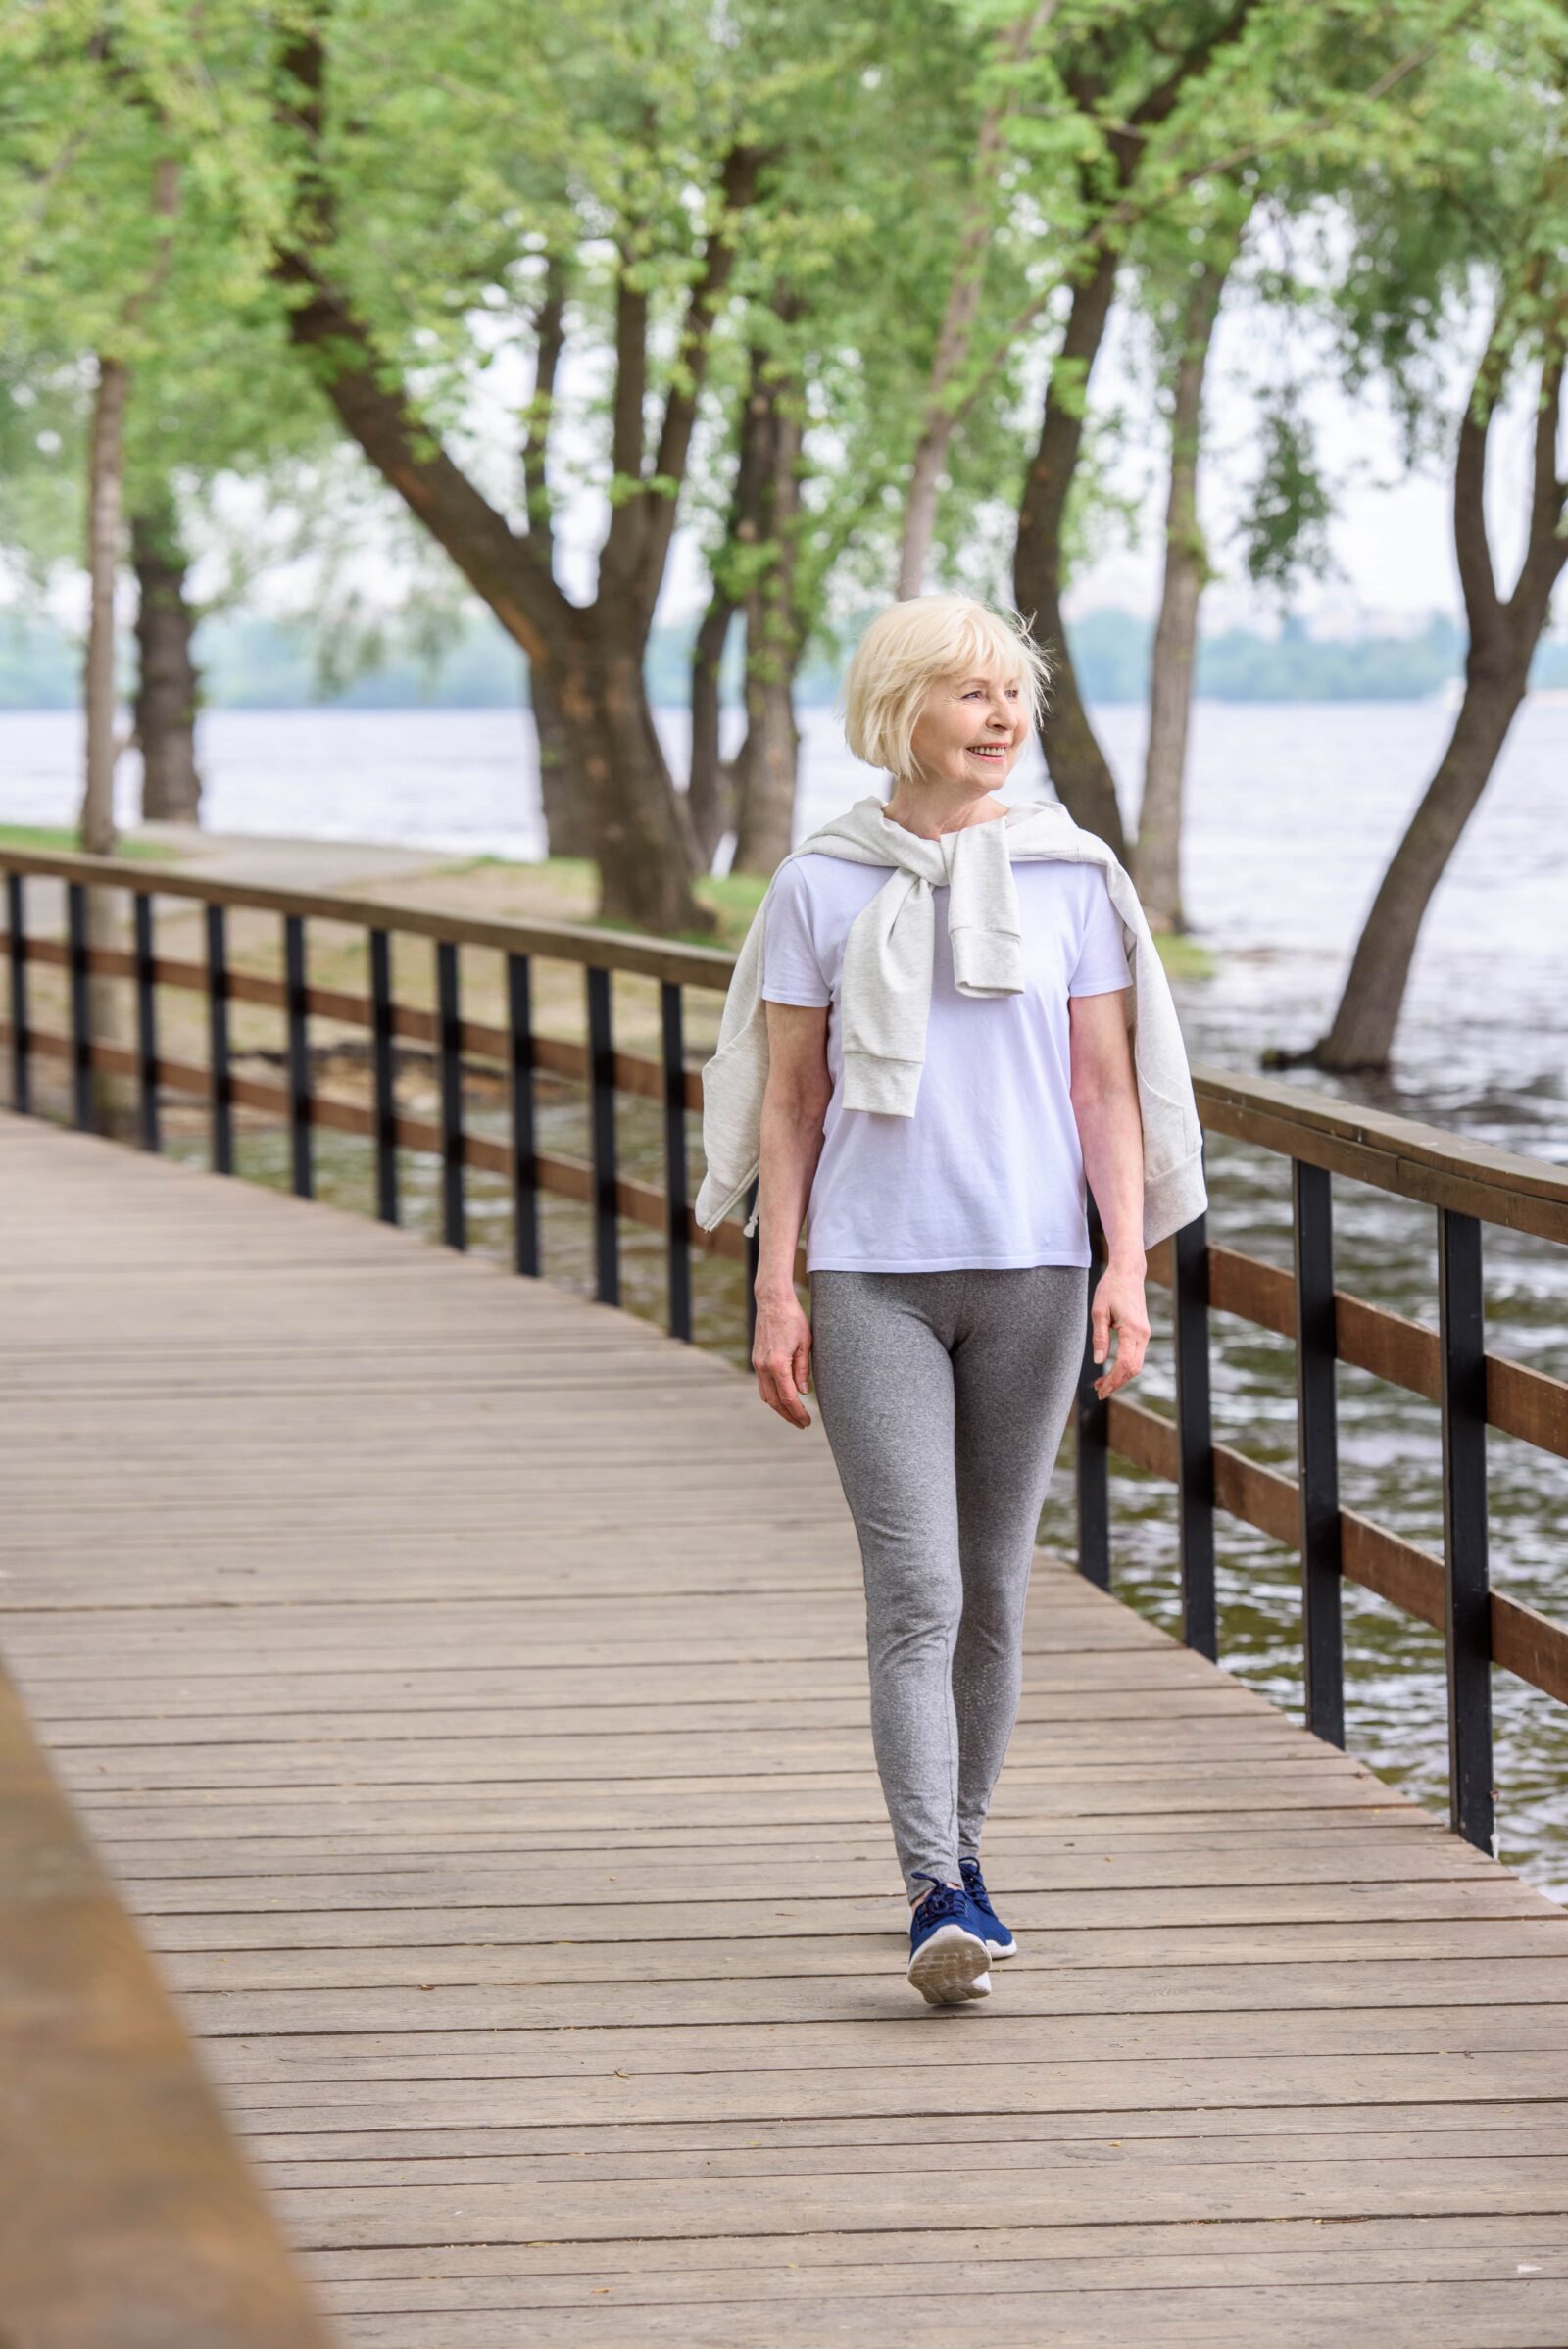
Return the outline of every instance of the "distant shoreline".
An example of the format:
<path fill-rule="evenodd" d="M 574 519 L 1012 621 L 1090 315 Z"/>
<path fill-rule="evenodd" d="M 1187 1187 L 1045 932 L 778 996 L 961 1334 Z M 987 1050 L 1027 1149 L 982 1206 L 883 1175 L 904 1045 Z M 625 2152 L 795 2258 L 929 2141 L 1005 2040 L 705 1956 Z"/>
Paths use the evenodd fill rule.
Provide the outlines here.
<path fill-rule="evenodd" d="M 526 664 L 518 649 L 486 614 L 467 619 L 428 661 L 408 642 L 387 645 L 377 665 L 355 670 L 342 647 L 300 622 L 229 614 L 201 624 L 196 643 L 204 710 L 241 712 L 522 710 L 527 707 Z M 1249 626 L 1217 630 L 1200 638 L 1195 668 L 1198 700 L 1232 705 L 1423 704 L 1454 694 L 1462 675 L 1464 636 L 1450 617 L 1435 611 L 1419 629 L 1319 637 L 1290 619 L 1274 635 Z M 0 714 L 36 715 L 74 710 L 79 700 L 81 648 L 63 627 L 0 608 Z M 1152 635 L 1150 621 L 1125 611 L 1102 608 L 1067 625 L 1078 689 L 1089 706 L 1136 707 L 1147 700 Z M 663 712 L 689 709 L 691 626 L 685 621 L 655 628 L 645 668 L 651 700 Z M 818 649 L 804 664 L 796 687 L 801 711 L 832 709 L 839 693 L 843 654 Z M 1542 645 L 1532 670 L 1538 690 L 1568 689 L 1568 642 Z M 742 680 L 736 644 L 721 679 L 729 722 L 739 722 Z M 127 665 L 121 680 L 128 693 L 132 673 Z"/>

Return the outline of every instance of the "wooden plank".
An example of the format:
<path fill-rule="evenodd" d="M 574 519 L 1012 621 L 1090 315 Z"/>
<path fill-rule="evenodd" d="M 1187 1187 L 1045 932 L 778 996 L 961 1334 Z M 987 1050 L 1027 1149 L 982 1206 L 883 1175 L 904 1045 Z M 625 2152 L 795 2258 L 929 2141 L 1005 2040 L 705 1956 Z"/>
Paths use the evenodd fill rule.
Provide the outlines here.
<path fill-rule="evenodd" d="M 1326 2295 L 1342 2306 L 1317 2313 L 1285 2290 L 1229 2290 L 1218 2286 L 1189 2292 L 1129 2290 L 1074 2293 L 1070 2301 L 1040 2293 L 987 2293 L 976 2303 L 974 2323 L 991 2341 L 1039 2346 L 1042 2326 L 1070 2323 L 1074 2349 L 1130 2349 L 1133 2343 L 1282 2344 L 1284 2349 L 1327 2349 L 1344 2318 L 1344 2293 Z M 1494 2282 L 1355 2288 L 1357 2333 L 1368 2349 L 1404 2349 L 1413 2336 L 1438 2349 L 1560 2349 L 1560 2285 L 1535 2276 Z M 552 2308 L 551 2339 L 577 2349 L 671 2340 L 733 2349 L 785 2349 L 785 2344 L 820 2344 L 845 2338 L 843 2310 L 820 2301 L 730 2298 L 710 2308 L 650 2306 L 622 2291 L 620 2309 L 606 2300 L 580 2308 Z M 510 2349 L 516 2336 L 504 2316 L 455 2312 L 428 2318 L 399 2315 L 364 2319 L 355 2336 L 370 2349 Z M 911 2322 L 889 2313 L 900 2337 L 934 2342 L 951 2337 L 953 2318 Z"/>
<path fill-rule="evenodd" d="M 1054 1968 L 1007 1983 L 1007 2017 L 1140 2016 L 1399 2009 L 1568 2004 L 1568 1950 L 1557 1955 L 1494 1960 L 1353 1961 L 1334 1966 L 1291 1963 L 1192 1967 Z M 614 2003 L 615 2029 L 746 2023 L 769 2027 L 847 2020 L 886 2006 L 885 1976 L 850 1973 L 827 1983 L 815 1978 L 726 1976 L 618 1984 Z M 296 1989 L 197 1989 L 171 1967 L 184 2018 L 205 2038 L 289 2033 L 427 2031 L 436 2018 L 429 1989 L 351 1983 Z M 604 2023 L 603 1986 L 573 1982 L 532 1985 L 524 2008 L 508 1982 L 448 1984 L 439 1996 L 439 2020 L 444 2031 L 491 2031 L 500 2023 L 540 2031 L 589 2030 Z"/>
<path fill-rule="evenodd" d="M 1501 2263 L 1534 2256 L 1555 2273 L 1563 2248 L 1560 2230 L 1487 2214 L 1450 2215 L 1438 2219 L 1369 2215 L 1348 2221 L 1305 2215 L 1268 2222 L 1215 2221 L 1199 2229 L 1137 2222 L 1083 2226 L 1053 2224 L 1048 2214 L 1036 2213 L 1026 2225 L 1008 2230 L 1004 2245 L 992 2229 L 953 2227 L 939 2239 L 903 2227 L 792 2233 L 784 2247 L 764 2234 L 622 2239 L 613 2246 L 614 2272 L 670 2281 L 705 2273 L 760 2279 L 760 2290 L 773 2275 L 864 2269 L 896 2271 L 924 2256 L 959 2262 L 982 2257 L 1004 2283 L 1009 2262 L 1064 2264 L 1088 2258 L 1131 2267 L 1175 2256 L 1214 2261 L 1210 2276 L 1222 2278 L 1231 2260 L 1254 2257 L 1310 2258 L 1368 2248 L 1380 2258 L 1449 2251 Z M 606 2278 L 575 2243 L 536 2239 L 525 2244 L 323 2248 L 311 2255 L 313 2272 L 336 2287 L 423 2280 L 442 2290 L 457 2276 L 472 2284 L 494 2278 L 498 2293 L 521 2277 L 545 2299 L 552 2283 L 569 2293 L 577 2277 Z"/>
<path fill-rule="evenodd" d="M 786 1978 L 818 1981 L 867 1973 L 897 1981 L 897 1946 L 888 1936 L 813 1935 L 791 1939 L 713 1940 L 691 1952 L 682 1945 L 545 1943 L 526 1948 L 500 1938 L 430 1946 L 401 1942 L 375 1947 L 161 1950 L 166 1976 L 182 1987 L 210 1988 L 408 1985 L 427 1989 L 499 1981 L 520 1991 L 546 1985 L 614 1984 L 614 2012 L 625 1984 L 688 1979 L 700 1982 Z M 1129 1968 L 1249 1967 L 1257 1977 L 1256 1999 L 1265 2003 L 1274 1966 L 1347 1966 L 1375 1962 L 1433 1964 L 1448 1958 L 1474 1965 L 1486 1960 L 1549 1955 L 1559 1946 L 1537 1923 L 1513 1913 L 1494 1919 L 1391 1924 L 1364 1921 L 1245 1929 L 1200 1926 L 1158 1931 L 1142 1928 L 1031 1936 L 1031 1956 L 1045 1960 L 1055 1978 Z M 1026 1969 L 1014 1969 L 1007 1982 L 1021 1981 Z"/>

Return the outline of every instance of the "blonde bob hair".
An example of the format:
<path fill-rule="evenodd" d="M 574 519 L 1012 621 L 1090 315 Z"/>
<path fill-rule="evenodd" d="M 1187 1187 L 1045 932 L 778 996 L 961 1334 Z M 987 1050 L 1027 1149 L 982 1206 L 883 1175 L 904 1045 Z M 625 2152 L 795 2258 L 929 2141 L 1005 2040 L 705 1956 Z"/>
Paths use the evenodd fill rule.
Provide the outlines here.
<path fill-rule="evenodd" d="M 844 728 L 848 747 L 857 758 L 897 777 L 911 772 L 911 740 L 931 688 L 943 681 L 975 675 L 1018 683 L 1031 717 L 1039 721 L 1052 672 L 1025 620 L 1014 611 L 998 612 L 969 595 L 940 594 L 906 599 L 884 610 L 869 625 L 851 661 L 844 687 Z"/>

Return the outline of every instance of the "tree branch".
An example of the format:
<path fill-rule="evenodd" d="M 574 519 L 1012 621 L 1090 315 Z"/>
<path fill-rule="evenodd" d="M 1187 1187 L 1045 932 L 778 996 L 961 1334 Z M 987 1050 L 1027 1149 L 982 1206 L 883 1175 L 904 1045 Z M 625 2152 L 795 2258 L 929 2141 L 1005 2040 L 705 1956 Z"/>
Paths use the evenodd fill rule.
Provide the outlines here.
<path fill-rule="evenodd" d="M 642 483 L 646 457 L 645 422 L 648 310 L 647 292 L 630 284 L 627 274 L 629 257 L 623 254 L 616 283 L 615 312 L 615 377 L 612 439 L 612 465 L 614 475 Z"/>
<path fill-rule="evenodd" d="M 334 225 L 331 192 L 318 167 L 325 99 L 325 55 L 318 32 L 313 31 L 291 43 L 283 62 L 299 95 L 291 118 L 305 144 L 293 220 L 274 256 L 273 275 L 289 296 L 290 341 L 311 367 L 346 429 L 497 615 L 531 661 L 548 661 L 548 637 L 570 623 L 573 608 L 523 541 L 446 454 L 437 437 L 420 419 L 400 378 L 346 297 L 330 284 L 314 256 L 329 247 Z"/>
<path fill-rule="evenodd" d="M 568 622 L 572 608 L 554 580 L 423 424 L 398 381 L 388 382 L 388 369 L 363 324 L 299 253 L 281 258 L 276 272 L 287 288 L 304 296 L 290 308 L 290 340 L 312 367 L 344 425 L 389 485 L 404 499 L 532 661 L 548 660 L 547 636 Z"/>
<path fill-rule="evenodd" d="M 1206 69 L 1216 55 L 1239 40 L 1250 17 L 1256 12 L 1261 0 L 1238 0 L 1227 18 L 1178 55 L 1176 62 L 1163 81 L 1156 83 L 1134 108 L 1129 118 L 1131 125 L 1142 130 L 1156 126 L 1168 119 L 1188 83 Z"/>
<path fill-rule="evenodd" d="M 757 149 L 738 145 L 726 154 L 719 181 L 720 210 L 711 227 L 701 271 L 688 296 L 655 458 L 654 478 L 635 502 L 627 523 L 628 553 L 625 575 L 637 608 L 651 615 L 677 517 L 678 490 L 686 475 L 701 390 L 707 373 L 712 330 L 734 262 L 733 221 L 753 201 L 762 158 Z"/>
<path fill-rule="evenodd" d="M 1473 648 L 1494 634 L 1501 614 L 1486 521 L 1485 499 L 1488 436 L 1498 398 L 1500 369 L 1496 342 L 1489 340 L 1459 425 L 1454 470 L 1453 525 L 1456 562 Z"/>
<path fill-rule="evenodd" d="M 1565 487 L 1556 475 L 1555 457 L 1565 362 L 1560 346 L 1544 360 L 1533 442 L 1531 514 L 1526 553 L 1507 610 L 1510 616 L 1517 612 L 1540 633 L 1554 584 L 1568 559 L 1568 541 L 1562 534 Z"/>
<path fill-rule="evenodd" d="M 556 382 L 565 343 L 566 271 L 562 257 L 553 253 L 548 257 L 542 297 L 535 316 L 536 359 L 533 394 L 523 419 L 519 450 L 519 466 L 524 497 L 526 543 L 548 569 L 553 569 L 554 532 L 547 469 Z"/>
<path fill-rule="evenodd" d="M 1122 229 L 1134 227 L 1200 179 L 1229 175 L 1267 153 L 1301 136 L 1301 125 L 1293 125 L 1272 136 L 1253 140 L 1204 159 L 1139 196 L 1129 192 L 1106 210 L 1069 255 L 1060 273 L 1012 316 L 993 346 L 993 354 L 953 415 L 960 424 L 1022 334 L 1035 322 L 1063 283 L 1071 281 Z M 1439 44 L 1436 40 L 1427 42 L 1389 68 L 1355 99 L 1359 105 L 1380 99 L 1428 60 Z M 1305 128 L 1314 130 L 1332 127 L 1344 110 L 1326 112 Z"/>

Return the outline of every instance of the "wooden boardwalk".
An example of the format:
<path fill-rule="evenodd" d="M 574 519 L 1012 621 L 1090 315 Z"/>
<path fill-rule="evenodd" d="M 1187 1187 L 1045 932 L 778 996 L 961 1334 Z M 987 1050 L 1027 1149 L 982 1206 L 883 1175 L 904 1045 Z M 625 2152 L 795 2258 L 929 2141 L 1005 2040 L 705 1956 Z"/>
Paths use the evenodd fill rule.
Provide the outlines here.
<path fill-rule="evenodd" d="M 629 1318 L 359 1220 L 13 1118 L 0 1118 L 0 1275 L 5 1449 L 0 1650 L 132 1908 L 344 2342 L 361 2349 L 518 2349 L 519 2344 L 1008 2342 L 1103 2349 L 1146 2343 L 1551 2345 L 1568 2343 L 1568 1917 L 1219 1673 L 1045 1559 L 1034 1578 L 1023 1709 L 987 1845 L 991 1878 L 1026 1946 L 984 2008 L 933 2013 L 902 1982 L 903 1907 L 868 1744 L 858 1553 L 819 1424 L 801 1438 L 762 1411 L 747 1379 Z"/>

